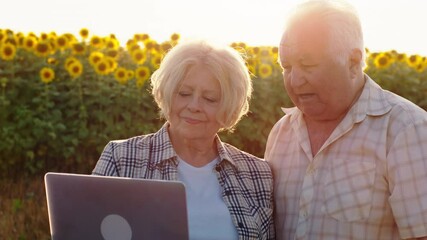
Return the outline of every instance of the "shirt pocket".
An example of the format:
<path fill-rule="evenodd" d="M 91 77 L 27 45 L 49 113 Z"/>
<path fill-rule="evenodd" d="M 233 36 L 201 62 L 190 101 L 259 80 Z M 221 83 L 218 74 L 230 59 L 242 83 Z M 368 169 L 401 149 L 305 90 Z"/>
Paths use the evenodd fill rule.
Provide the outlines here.
<path fill-rule="evenodd" d="M 368 218 L 372 207 L 373 188 L 375 177 L 375 164 L 371 162 L 359 162 L 345 163 L 335 164 L 326 175 L 324 190 L 324 203 L 322 208 L 322 212 L 339 221 L 356 221 Z"/>

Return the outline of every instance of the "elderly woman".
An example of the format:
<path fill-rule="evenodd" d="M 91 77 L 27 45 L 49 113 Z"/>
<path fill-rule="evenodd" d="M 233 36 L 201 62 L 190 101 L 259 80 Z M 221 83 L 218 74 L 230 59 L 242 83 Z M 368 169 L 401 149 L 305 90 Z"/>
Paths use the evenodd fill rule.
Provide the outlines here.
<path fill-rule="evenodd" d="M 152 93 L 166 122 L 158 132 L 150 134 L 108 143 L 94 169 L 92 174 L 152 179 L 175 180 L 184 182 L 186 190 L 190 239 L 274 239 L 272 173 L 266 162 L 221 141 L 216 133 L 225 130 L 231 130 L 248 110 L 252 88 L 250 76 L 242 58 L 237 52 L 228 47 L 217 47 L 203 40 L 179 44 L 166 55 L 159 68 L 151 77 Z"/>

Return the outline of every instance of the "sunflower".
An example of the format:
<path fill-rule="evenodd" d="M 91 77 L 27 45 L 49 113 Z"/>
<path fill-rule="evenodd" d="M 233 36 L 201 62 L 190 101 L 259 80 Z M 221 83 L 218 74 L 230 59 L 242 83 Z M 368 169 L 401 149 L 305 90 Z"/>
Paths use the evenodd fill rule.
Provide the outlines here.
<path fill-rule="evenodd" d="M 10 43 L 5 43 L 0 45 L 0 55 L 2 59 L 7 61 L 12 60 L 13 60 L 16 54 L 16 46 Z"/>
<path fill-rule="evenodd" d="M 83 28 L 79 31 L 79 34 L 83 39 L 87 39 L 89 35 L 89 30 L 87 28 Z"/>
<path fill-rule="evenodd" d="M 407 58 L 407 64 L 412 67 L 417 68 L 418 64 L 421 62 L 422 58 L 418 55 L 412 55 Z"/>
<path fill-rule="evenodd" d="M 77 55 L 81 55 L 84 54 L 86 49 L 85 50 L 85 45 L 81 43 L 76 43 L 72 44 L 73 53 Z"/>
<path fill-rule="evenodd" d="M 262 63 L 262 65 L 261 63 L 258 70 L 258 74 L 260 78 L 264 79 L 270 76 L 271 76 L 272 72 L 272 66 L 269 64 Z"/>
<path fill-rule="evenodd" d="M 277 46 L 271 48 L 271 52 L 274 54 L 278 54 L 278 50 L 279 50 Z"/>
<path fill-rule="evenodd" d="M 29 32 L 28 35 L 28 36 L 33 37 L 37 39 L 38 39 L 37 35 L 33 32 Z"/>
<path fill-rule="evenodd" d="M 133 39 L 129 39 L 126 43 L 126 48 L 129 52 L 130 50 L 133 46 L 138 45 L 138 42 L 137 41 Z"/>
<path fill-rule="evenodd" d="M 110 65 L 109 61 L 105 58 L 102 58 L 96 63 L 94 67 L 97 74 L 102 75 L 107 75 L 110 71 L 109 67 Z"/>
<path fill-rule="evenodd" d="M 263 47 L 260 49 L 259 56 L 261 59 L 265 59 L 270 58 L 272 53 L 271 48 L 267 47 Z"/>
<path fill-rule="evenodd" d="M 151 73 L 149 68 L 145 66 L 139 66 L 135 71 L 136 83 L 138 87 L 142 87 L 146 81 L 148 79 L 149 79 Z"/>
<path fill-rule="evenodd" d="M 57 59 L 53 57 L 48 57 L 50 58 L 46 59 L 46 62 L 51 65 L 57 65 L 58 64 L 58 60 Z"/>
<path fill-rule="evenodd" d="M 51 82 L 52 82 L 55 77 L 55 73 L 53 69 L 48 67 L 44 67 L 40 70 L 39 74 L 42 82 L 46 83 L 47 84 Z"/>
<path fill-rule="evenodd" d="M 68 57 L 65 61 L 64 67 L 68 70 L 68 69 L 72 63 L 79 61 L 77 58 L 73 57 Z"/>
<path fill-rule="evenodd" d="M 272 56 L 274 63 L 278 64 L 278 54 L 279 56 L 278 51 L 279 51 L 278 47 L 272 47 L 271 50 Z"/>
<path fill-rule="evenodd" d="M 253 66 L 255 67 L 259 65 L 260 61 L 258 58 L 252 57 L 250 57 L 246 59 L 246 65 L 249 66 Z"/>
<path fill-rule="evenodd" d="M 93 51 L 89 56 L 89 63 L 93 66 L 95 66 L 97 62 L 101 60 L 103 57 L 104 59 L 104 54 L 101 52 L 97 51 Z"/>
<path fill-rule="evenodd" d="M 25 38 L 24 34 L 23 34 L 19 32 L 16 36 L 18 41 L 18 45 L 19 47 L 23 47 L 24 46 L 24 42 Z"/>
<path fill-rule="evenodd" d="M 2 29 L 0 29 L 0 41 L 1 43 L 6 36 L 7 36 L 5 32 L 4 33 Z"/>
<path fill-rule="evenodd" d="M 151 39 L 150 38 L 149 34 L 144 33 L 142 34 L 141 35 L 141 41 L 146 41 L 147 39 Z"/>
<path fill-rule="evenodd" d="M 137 42 L 142 42 L 150 38 L 150 36 L 148 34 L 144 33 L 142 34 L 134 34 L 132 41 L 133 40 Z"/>
<path fill-rule="evenodd" d="M 146 39 L 148 40 L 144 41 L 144 45 L 147 50 L 151 52 L 151 51 L 158 50 L 159 48 L 159 47 L 156 41 L 150 39 Z M 156 46 L 157 44 L 157 48 Z"/>
<path fill-rule="evenodd" d="M 171 35 L 170 40 L 175 43 L 179 41 L 180 37 L 181 36 L 177 33 L 175 33 Z"/>
<path fill-rule="evenodd" d="M 69 33 L 66 33 L 62 35 L 65 36 L 68 40 L 69 44 L 76 42 L 77 42 L 77 40 L 75 36 L 73 34 Z"/>
<path fill-rule="evenodd" d="M 156 54 L 152 56 L 150 60 L 152 66 L 156 69 L 158 69 L 162 60 L 162 56 L 160 54 Z"/>
<path fill-rule="evenodd" d="M 148 40 L 146 39 L 150 39 L 150 36 L 148 34 L 144 33 L 140 34 L 134 34 L 134 38 L 132 38 L 136 41 L 138 41 L 142 42 Z"/>
<path fill-rule="evenodd" d="M 116 69 L 118 64 L 117 63 L 114 58 L 113 58 L 109 56 L 105 56 L 104 59 L 106 59 L 108 63 L 108 73 L 112 72 Z"/>
<path fill-rule="evenodd" d="M 71 77 L 75 78 L 79 77 L 82 73 L 83 71 L 83 67 L 82 63 L 78 60 L 71 62 L 70 64 L 67 69 L 67 70 Z"/>
<path fill-rule="evenodd" d="M 119 54 L 118 50 L 114 49 L 109 49 L 106 51 L 106 55 L 111 57 L 115 59 L 116 58 L 117 58 Z"/>
<path fill-rule="evenodd" d="M 380 54 L 377 52 L 373 52 L 369 54 L 369 57 L 373 59 L 374 59 Z"/>
<path fill-rule="evenodd" d="M 397 53 L 396 56 L 397 61 L 402 62 L 406 62 L 407 60 L 407 55 L 404 53 Z"/>
<path fill-rule="evenodd" d="M 166 53 L 171 49 L 173 48 L 173 44 L 170 42 L 167 41 L 163 42 L 160 46 L 160 51 L 162 54 Z"/>
<path fill-rule="evenodd" d="M 118 49 L 120 45 L 119 41 L 115 38 L 108 37 L 104 39 L 105 44 L 106 48 L 116 50 Z"/>
<path fill-rule="evenodd" d="M 241 42 L 233 42 L 230 46 L 235 50 L 241 54 L 246 52 L 246 47 L 247 47 L 245 43 Z"/>
<path fill-rule="evenodd" d="M 374 62 L 375 66 L 379 69 L 386 68 L 393 62 L 391 55 L 384 52 L 382 52 L 375 57 Z"/>
<path fill-rule="evenodd" d="M 57 38 L 56 39 L 56 44 L 59 49 L 63 50 L 67 48 L 68 47 L 69 39 L 64 35 L 62 35 Z"/>
<path fill-rule="evenodd" d="M 2 43 L 10 43 L 14 45 L 15 47 L 19 45 L 18 42 L 18 38 L 14 35 L 10 35 L 2 41 L 4 42 Z"/>
<path fill-rule="evenodd" d="M 128 70 L 123 67 L 119 67 L 119 69 L 118 67 L 114 74 L 115 79 L 121 84 L 123 84 L 127 83 L 127 82 L 129 78 L 128 74 Z"/>
<path fill-rule="evenodd" d="M 128 42 L 131 41 L 136 41 L 134 42 L 142 41 L 142 34 L 134 34 L 133 38 L 128 41 Z"/>
<path fill-rule="evenodd" d="M 147 57 L 145 52 L 141 49 L 137 49 L 131 52 L 132 60 L 137 64 L 143 64 L 146 60 Z"/>
<path fill-rule="evenodd" d="M 90 40 L 90 45 L 97 49 L 99 49 L 103 47 L 104 43 L 103 39 L 101 37 L 97 36 L 92 36 Z"/>
<path fill-rule="evenodd" d="M 141 50 L 141 49 L 140 45 L 136 44 L 131 46 L 128 48 L 128 50 L 131 54 L 136 50 Z"/>
<path fill-rule="evenodd" d="M 426 70 L 427 68 L 427 58 L 425 57 L 420 57 L 420 61 L 419 59 L 417 66 L 416 64 L 414 67 L 417 72 L 422 72 Z"/>
<path fill-rule="evenodd" d="M 240 48 L 246 49 L 247 48 L 247 44 L 243 42 L 239 42 L 238 45 Z"/>
<path fill-rule="evenodd" d="M 52 48 L 50 44 L 47 40 L 42 40 L 36 44 L 34 49 L 37 56 L 38 55 L 40 57 L 44 57 L 48 56 L 51 52 Z"/>
<path fill-rule="evenodd" d="M 40 36 L 40 40 L 43 40 L 41 41 L 46 40 L 47 40 L 49 36 L 47 33 L 41 33 Z"/>
<path fill-rule="evenodd" d="M 256 68 L 252 65 L 247 65 L 248 70 L 250 75 L 252 76 L 253 74 L 255 77 L 256 73 Z"/>
<path fill-rule="evenodd" d="M 248 53 L 252 55 L 258 55 L 260 51 L 260 48 L 256 46 L 255 47 L 251 47 L 248 49 Z"/>
<path fill-rule="evenodd" d="M 134 78 L 135 74 L 136 73 L 132 70 L 127 70 L 128 79 L 130 79 Z"/>

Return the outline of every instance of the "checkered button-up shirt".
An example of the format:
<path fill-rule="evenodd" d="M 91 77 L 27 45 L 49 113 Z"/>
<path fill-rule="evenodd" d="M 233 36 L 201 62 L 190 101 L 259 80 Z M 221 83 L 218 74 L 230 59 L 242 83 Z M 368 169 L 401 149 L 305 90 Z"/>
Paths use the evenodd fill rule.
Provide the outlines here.
<path fill-rule="evenodd" d="M 220 160 L 216 167 L 217 178 L 222 188 L 222 197 L 229 210 L 240 239 L 274 239 L 273 206 L 273 182 L 271 170 L 266 162 L 223 142 L 217 136 L 216 141 Z M 168 125 L 167 123 L 156 133 L 132 138 L 124 140 L 112 141 L 107 144 L 93 171 L 93 175 L 101 175 L 151 179 L 172 180 L 178 180 L 177 168 L 178 162 L 177 155 L 174 150 L 167 131 Z"/>
<path fill-rule="evenodd" d="M 268 139 L 265 157 L 272 168 L 275 179 L 276 239 L 358 239 L 387 240 L 413 238 L 427 235 L 427 113 L 412 103 L 396 95 L 382 89 L 366 75 L 366 83 L 359 99 L 314 157 L 311 152 L 310 143 L 302 113 L 297 108 L 285 109 L 286 115 L 275 125 Z"/>

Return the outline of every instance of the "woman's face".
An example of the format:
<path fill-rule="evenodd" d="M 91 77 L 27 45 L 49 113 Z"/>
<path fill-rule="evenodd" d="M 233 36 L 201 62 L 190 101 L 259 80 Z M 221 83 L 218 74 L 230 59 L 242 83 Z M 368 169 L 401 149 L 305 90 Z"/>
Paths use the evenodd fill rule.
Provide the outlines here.
<path fill-rule="evenodd" d="M 177 88 L 172 99 L 171 108 L 169 119 L 170 126 L 169 131 L 176 138 L 191 140 L 214 138 L 221 126 L 217 120 L 217 115 L 220 107 L 221 97 L 221 91 L 219 82 L 205 65 L 198 64 L 191 67 Z"/>

